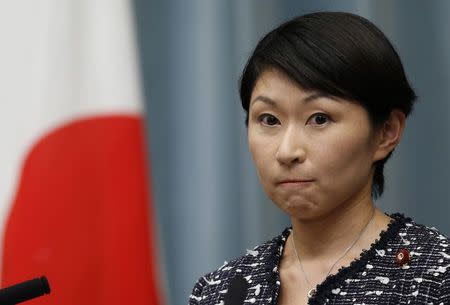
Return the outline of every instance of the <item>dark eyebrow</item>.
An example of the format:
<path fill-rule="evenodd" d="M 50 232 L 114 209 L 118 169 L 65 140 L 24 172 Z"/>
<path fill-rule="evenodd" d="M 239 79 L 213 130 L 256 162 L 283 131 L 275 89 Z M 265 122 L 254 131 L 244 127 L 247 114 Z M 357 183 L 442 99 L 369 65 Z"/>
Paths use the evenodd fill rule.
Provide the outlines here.
<path fill-rule="evenodd" d="M 306 103 L 308 103 L 324 97 L 337 101 L 339 101 L 338 99 L 333 96 L 323 93 L 318 92 L 310 95 L 302 99 L 301 98 L 301 102 Z M 276 104 L 275 100 L 272 99 L 268 97 L 259 95 L 250 102 L 252 103 L 259 101 L 271 105 L 271 106 L 275 106 Z"/>
<path fill-rule="evenodd" d="M 268 97 L 264 96 L 257 96 L 256 98 L 252 100 L 250 104 L 255 102 L 260 101 L 264 103 L 268 104 L 272 106 L 275 106 L 276 102 L 272 99 Z"/>

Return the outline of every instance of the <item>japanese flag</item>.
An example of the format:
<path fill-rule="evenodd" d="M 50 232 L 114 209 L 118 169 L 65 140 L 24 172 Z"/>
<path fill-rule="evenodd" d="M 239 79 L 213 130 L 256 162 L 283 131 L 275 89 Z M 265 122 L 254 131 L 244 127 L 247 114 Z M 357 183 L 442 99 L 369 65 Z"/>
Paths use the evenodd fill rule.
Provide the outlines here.
<path fill-rule="evenodd" d="M 2 40 L 0 51 L 0 98 L 2 110 L 0 114 L 0 226 L 1 288 L 43 275 L 48 278 L 52 291 L 50 295 L 33 300 L 33 304 L 84 305 L 161 304 L 158 285 L 151 203 L 151 197 L 144 132 L 142 98 L 140 94 L 135 37 L 130 2 L 125 0 L 13 0 L 0 3 L 0 36 Z"/>

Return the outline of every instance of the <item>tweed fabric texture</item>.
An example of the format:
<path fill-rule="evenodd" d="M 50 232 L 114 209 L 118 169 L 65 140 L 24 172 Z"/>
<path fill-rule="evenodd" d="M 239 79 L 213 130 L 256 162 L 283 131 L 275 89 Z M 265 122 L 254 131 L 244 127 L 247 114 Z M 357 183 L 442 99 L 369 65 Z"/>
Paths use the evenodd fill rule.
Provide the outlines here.
<path fill-rule="evenodd" d="M 438 305 L 450 304 L 450 240 L 435 229 L 418 224 L 400 214 L 392 214 L 393 219 L 386 230 L 381 233 L 378 240 L 373 243 L 369 249 L 362 252 L 359 258 L 352 262 L 350 266 L 341 268 L 337 273 L 328 277 L 318 286 L 316 295 L 310 299 L 308 304 L 332 304 L 336 305 L 353 304 L 357 305 L 404 304 L 430 304 Z M 247 254 L 230 262 L 226 262 L 217 270 L 207 274 L 198 280 L 189 298 L 189 305 L 226 305 L 223 300 L 228 291 L 230 280 L 237 276 L 242 276 L 249 283 L 249 287 L 244 304 L 277 304 L 277 300 L 280 289 L 280 278 L 278 268 L 280 260 L 287 239 L 292 229 L 287 227 L 282 234 L 252 250 L 247 250 Z M 410 262 L 401 266 L 396 263 L 396 254 L 403 249 L 407 250 L 411 256 Z"/>

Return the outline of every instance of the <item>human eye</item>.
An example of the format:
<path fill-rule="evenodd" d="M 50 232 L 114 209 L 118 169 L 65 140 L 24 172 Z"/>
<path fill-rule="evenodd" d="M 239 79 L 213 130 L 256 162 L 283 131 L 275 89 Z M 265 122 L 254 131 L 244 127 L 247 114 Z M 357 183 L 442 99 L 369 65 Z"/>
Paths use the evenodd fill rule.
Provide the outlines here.
<path fill-rule="evenodd" d="M 262 123 L 263 125 L 270 126 L 274 126 L 280 124 L 280 121 L 274 116 L 270 114 L 263 114 L 258 117 L 258 121 Z"/>
<path fill-rule="evenodd" d="M 318 126 L 322 126 L 330 122 L 330 118 L 327 114 L 323 113 L 315 113 L 308 119 L 307 124 L 315 125 Z"/>

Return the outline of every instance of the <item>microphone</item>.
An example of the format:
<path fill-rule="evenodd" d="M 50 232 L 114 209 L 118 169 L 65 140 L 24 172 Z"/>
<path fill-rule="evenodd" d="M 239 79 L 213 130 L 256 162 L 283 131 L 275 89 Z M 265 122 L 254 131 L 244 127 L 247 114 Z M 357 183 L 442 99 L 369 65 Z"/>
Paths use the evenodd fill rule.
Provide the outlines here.
<path fill-rule="evenodd" d="M 0 305 L 13 305 L 19 303 L 50 293 L 50 289 L 48 281 L 45 276 L 41 276 L 41 277 L 26 281 L 6 288 L 0 289 Z"/>
<path fill-rule="evenodd" d="M 227 294 L 225 296 L 224 301 L 224 305 L 243 305 L 247 294 L 247 291 L 249 287 L 249 283 L 245 280 L 243 276 L 239 275 L 238 275 L 231 279 Z"/>

